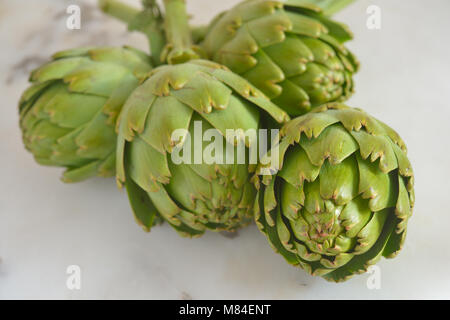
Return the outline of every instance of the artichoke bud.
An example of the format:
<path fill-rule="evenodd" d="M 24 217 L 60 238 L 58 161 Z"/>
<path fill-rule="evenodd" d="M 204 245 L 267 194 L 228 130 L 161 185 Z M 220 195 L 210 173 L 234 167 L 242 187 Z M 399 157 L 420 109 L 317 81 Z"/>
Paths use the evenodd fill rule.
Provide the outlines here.
<path fill-rule="evenodd" d="M 360 110 L 351 108 L 341 104 L 334 103 L 315 108 L 309 113 L 294 119 L 283 126 L 279 143 L 282 160 L 280 171 L 272 176 L 260 177 L 258 202 L 255 206 L 255 218 L 258 226 L 275 249 L 292 264 L 298 265 L 314 275 L 319 275 L 330 281 L 343 281 L 355 274 L 365 272 L 369 266 L 375 263 L 383 256 L 387 258 L 395 256 L 400 250 L 405 239 L 407 222 L 412 213 L 414 204 L 413 175 L 411 166 L 406 154 L 406 147 L 396 132 L 385 124 Z"/>
<path fill-rule="evenodd" d="M 142 206 L 141 199 L 129 197 L 136 217 L 147 231 L 150 227 L 154 217 L 160 216 L 184 236 L 194 237 L 203 234 L 206 229 L 231 231 L 250 222 L 256 190 L 250 181 L 252 174 L 248 155 L 253 139 L 247 133 L 256 132 L 260 127 L 260 118 L 264 115 L 282 123 L 289 119 L 287 114 L 272 103 L 246 81 L 222 66 L 206 60 L 195 60 L 182 64 L 161 66 L 153 70 L 146 81 L 134 91 L 125 104 L 119 123 L 117 155 L 117 177 L 119 182 L 124 184 L 130 194 L 140 194 L 148 205 Z M 228 136 L 229 130 L 235 132 L 234 136 Z M 243 151 L 244 157 L 240 158 L 239 150 Z"/>
<path fill-rule="evenodd" d="M 354 86 L 352 76 L 357 71 L 359 64 L 356 58 L 342 44 L 353 37 L 347 26 L 332 20 L 323 14 L 322 9 L 317 5 L 303 1 L 248 0 L 240 3 L 214 20 L 202 44 L 206 52 L 213 60 L 226 66 L 249 81 L 292 116 L 302 115 L 312 108 L 325 103 L 345 101 L 352 95 Z"/>
<path fill-rule="evenodd" d="M 150 57 L 136 49 L 124 47 L 125 48 L 85 48 L 69 50 L 55 54 L 52 61 L 40 67 L 32 73 L 30 78 L 32 85 L 24 93 L 19 104 L 20 122 L 25 146 L 34 156 L 37 162 L 46 165 L 68 168 L 63 175 L 64 182 L 77 182 L 93 176 L 113 176 L 115 172 L 115 150 L 116 142 L 115 123 L 123 105 L 129 95 L 139 84 L 139 74 L 150 71 Z"/>

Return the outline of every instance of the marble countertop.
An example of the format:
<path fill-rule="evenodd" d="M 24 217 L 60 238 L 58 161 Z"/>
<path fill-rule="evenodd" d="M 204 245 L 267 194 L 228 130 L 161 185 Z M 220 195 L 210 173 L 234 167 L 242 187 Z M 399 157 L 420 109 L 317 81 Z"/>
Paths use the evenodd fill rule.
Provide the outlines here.
<path fill-rule="evenodd" d="M 154 228 L 151 233 L 145 233 L 135 224 L 125 193 L 117 190 L 113 179 L 94 179 L 80 184 L 64 184 L 59 181 L 61 170 L 37 165 L 23 147 L 18 126 L 17 101 L 27 85 L 27 75 L 33 68 L 46 61 L 53 52 L 72 47 L 91 45 L 118 45 L 129 44 L 145 50 L 147 41 L 140 34 L 127 34 L 123 25 L 103 15 L 95 6 L 95 0 L 1 0 L 0 5 L 0 93 L 2 109 L 0 119 L 0 260 L 0 298 L 113 299 L 332 299 L 450 298 L 450 216 L 447 202 L 450 185 L 449 163 L 450 105 L 450 43 L 448 39 L 450 2 L 446 0 L 410 0 L 407 5 L 402 1 L 378 0 L 361 0 L 338 15 L 338 19 L 347 22 L 355 34 L 355 40 L 348 45 L 362 61 L 361 72 L 356 76 L 357 92 L 349 104 L 363 109 L 395 128 L 407 143 L 416 178 L 416 209 L 410 223 L 405 247 L 397 259 L 380 261 L 381 286 L 378 290 L 367 287 L 368 274 L 360 275 L 343 284 L 329 283 L 288 265 L 280 256 L 274 253 L 255 226 L 240 231 L 232 238 L 219 234 L 209 233 L 201 238 L 192 240 L 181 238 L 166 225 Z M 205 23 L 216 13 L 237 1 L 188 0 L 194 23 Z M 65 27 L 66 9 L 69 4 L 79 4 L 82 10 L 82 30 L 69 30 Z M 368 5 L 376 4 L 382 9 L 382 25 L 380 30 L 369 30 L 366 26 Z M 69 265 L 78 265 L 81 269 L 81 290 L 69 290 L 66 284 Z"/>

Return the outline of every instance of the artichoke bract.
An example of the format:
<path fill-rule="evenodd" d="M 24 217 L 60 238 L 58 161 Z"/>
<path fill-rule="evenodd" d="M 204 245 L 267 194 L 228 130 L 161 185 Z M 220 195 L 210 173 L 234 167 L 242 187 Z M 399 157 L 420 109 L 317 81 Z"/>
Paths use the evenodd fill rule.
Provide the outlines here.
<path fill-rule="evenodd" d="M 67 167 L 62 179 L 66 182 L 77 182 L 93 176 L 113 176 L 115 172 L 115 158 L 116 138 L 115 127 L 116 119 L 124 103 L 133 90 L 137 87 L 142 77 L 151 70 L 150 57 L 141 51 L 129 47 L 119 48 L 85 48 L 69 50 L 55 54 L 52 61 L 32 72 L 30 79 L 32 85 L 24 93 L 19 104 L 20 122 L 25 146 L 34 156 L 37 162 L 44 165 Z"/>
<path fill-rule="evenodd" d="M 213 163 L 201 160 L 197 161 L 192 157 L 184 161 L 174 160 L 173 154 L 189 143 L 189 151 L 198 141 L 190 142 L 195 135 L 196 126 L 200 125 L 203 133 L 210 129 L 216 130 L 222 137 L 226 137 L 226 130 L 256 130 L 260 128 L 260 118 L 263 113 L 280 123 L 288 121 L 287 114 L 268 100 L 265 96 L 246 81 L 222 66 L 206 60 L 194 60 L 183 64 L 162 66 L 153 70 L 146 81 L 132 93 L 124 107 L 118 123 L 117 170 L 117 177 L 119 184 L 125 184 L 136 219 L 143 228 L 148 231 L 154 223 L 154 219 L 161 217 L 177 230 L 183 236 L 195 237 L 203 234 L 206 229 L 231 231 L 252 221 L 252 212 L 256 190 L 250 180 L 251 169 L 247 161 L 240 164 L 233 159 L 232 163 L 218 161 Z M 235 149 L 237 140 L 231 141 L 224 138 L 223 145 L 230 144 Z M 185 134 L 174 140 L 173 133 L 182 129 Z M 202 140 L 199 148 L 202 153 L 209 143 Z M 240 137 L 241 141 L 247 148 L 250 144 L 248 139 Z"/>
<path fill-rule="evenodd" d="M 299 266 L 313 275 L 319 275 L 330 281 L 343 281 L 355 274 L 364 272 L 382 257 L 392 258 L 400 251 L 406 235 L 407 222 L 411 215 L 414 203 L 413 172 L 406 154 L 405 144 L 394 130 L 360 110 L 335 103 L 316 108 L 306 115 L 293 119 L 282 128 L 278 147 L 281 169 L 276 174 L 263 176 L 259 199 L 255 204 L 255 220 L 275 250 L 283 256 L 290 264 Z"/>
<path fill-rule="evenodd" d="M 353 37 L 346 25 L 334 21 L 323 14 L 319 6 L 304 0 L 288 0 L 284 1 L 264 0 L 247 0 L 237 5 L 232 9 L 220 15 L 213 21 L 202 45 L 207 53 L 213 60 L 226 66 L 248 80 L 292 116 L 302 115 L 313 107 L 330 102 L 339 102 L 347 100 L 353 92 L 354 86 L 352 77 L 359 65 L 355 57 L 343 44 Z"/>

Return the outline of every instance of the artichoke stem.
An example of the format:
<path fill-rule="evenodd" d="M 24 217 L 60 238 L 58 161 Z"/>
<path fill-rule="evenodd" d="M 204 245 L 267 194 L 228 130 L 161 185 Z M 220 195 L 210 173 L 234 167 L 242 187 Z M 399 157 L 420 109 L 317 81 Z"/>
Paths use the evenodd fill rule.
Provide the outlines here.
<path fill-rule="evenodd" d="M 164 47 L 165 42 L 164 33 L 162 29 L 162 18 L 158 6 L 154 0 L 144 0 L 143 2 L 144 10 L 143 11 L 123 3 L 117 0 L 99 0 L 99 6 L 103 12 L 127 24 L 130 30 L 135 30 L 141 32 L 147 37 L 150 47 L 150 51 L 153 58 L 153 62 L 155 66 L 161 64 L 159 58 Z M 148 21 L 137 21 L 141 15 L 149 19 Z"/>
<path fill-rule="evenodd" d="M 186 9 L 186 4 L 185 0 L 164 0 L 165 10 L 166 8 L 165 17 L 165 27 L 167 44 L 162 56 L 162 59 L 167 61 L 168 63 L 173 64 L 183 63 L 193 59 L 199 58 L 199 55 L 195 52 L 188 20 L 188 15 Z"/>
<path fill-rule="evenodd" d="M 115 0 L 99 0 L 98 2 L 101 10 L 105 13 L 127 24 L 129 24 L 137 15 L 140 11 L 136 8 L 130 6 L 119 1 Z"/>

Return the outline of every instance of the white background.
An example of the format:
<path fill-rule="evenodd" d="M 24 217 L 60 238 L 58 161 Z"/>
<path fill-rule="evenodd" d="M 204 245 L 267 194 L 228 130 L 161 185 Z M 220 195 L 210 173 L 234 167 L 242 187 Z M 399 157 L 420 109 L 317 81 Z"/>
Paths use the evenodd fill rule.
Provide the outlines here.
<path fill-rule="evenodd" d="M 312 299 L 357 298 L 361 299 L 450 298 L 450 245 L 449 176 L 450 62 L 449 20 L 450 4 L 449 0 L 361 0 L 338 15 L 337 19 L 348 23 L 355 34 L 355 40 L 348 45 L 363 63 L 357 78 L 357 93 L 348 104 L 365 110 L 395 128 L 407 143 L 416 178 L 416 209 L 410 221 L 406 246 L 395 260 L 381 260 L 381 290 L 368 290 L 366 283 L 369 275 L 360 275 L 345 283 L 336 284 L 312 277 L 288 264 L 270 248 L 265 239 L 254 226 L 241 230 L 234 239 L 210 232 L 200 239 L 183 239 L 167 226 L 157 227 L 147 235 L 135 223 L 124 192 L 117 190 L 113 179 L 94 179 L 83 183 L 68 185 L 58 181 L 62 170 L 38 166 L 23 147 L 18 126 L 17 101 L 27 85 L 27 74 L 57 50 L 86 45 L 115 45 L 130 44 L 146 50 L 145 38 L 137 34 L 127 35 L 123 25 L 102 15 L 95 7 L 95 1 L 1 0 L 0 5 L 0 174 L 0 298 L 114 299 L 121 298 L 201 299 L 206 298 L 267 299 Z M 194 23 L 205 23 L 214 15 L 237 1 L 207 0 L 188 0 Z M 65 28 L 65 10 L 70 3 L 82 4 L 83 21 L 81 30 L 71 31 Z M 80 265 L 82 272 L 82 288 L 78 292 L 66 289 L 66 267 L 73 264 Z M 373 3 L 382 9 L 382 30 L 368 30 L 366 9 Z"/>

